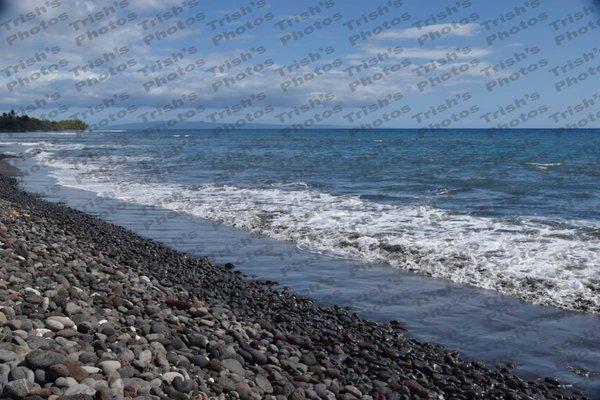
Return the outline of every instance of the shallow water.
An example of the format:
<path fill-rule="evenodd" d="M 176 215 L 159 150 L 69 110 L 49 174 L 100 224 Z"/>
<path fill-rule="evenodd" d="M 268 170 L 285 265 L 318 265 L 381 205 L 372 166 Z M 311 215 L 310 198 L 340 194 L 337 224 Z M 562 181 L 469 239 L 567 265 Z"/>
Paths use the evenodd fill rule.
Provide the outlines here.
<path fill-rule="evenodd" d="M 54 185 L 57 180 L 49 176 L 52 170 L 31 160 L 10 160 L 29 174 L 20 181 L 25 189 L 43 194 L 48 200 L 64 202 L 182 250 L 212 258 L 220 263 L 233 262 L 244 273 L 266 279 L 273 279 L 299 293 L 305 294 L 325 303 L 336 303 L 350 306 L 365 316 L 377 320 L 398 319 L 407 327 L 412 336 L 422 340 L 438 342 L 457 349 L 466 355 L 496 366 L 510 361 L 517 364 L 516 373 L 526 377 L 551 376 L 584 389 L 594 398 L 600 398 L 600 319 L 597 314 L 577 313 L 557 308 L 536 306 L 496 292 L 458 284 L 445 280 L 423 277 L 391 268 L 387 265 L 344 260 L 299 249 L 294 243 L 278 241 L 181 212 L 96 196 L 93 192 Z"/>

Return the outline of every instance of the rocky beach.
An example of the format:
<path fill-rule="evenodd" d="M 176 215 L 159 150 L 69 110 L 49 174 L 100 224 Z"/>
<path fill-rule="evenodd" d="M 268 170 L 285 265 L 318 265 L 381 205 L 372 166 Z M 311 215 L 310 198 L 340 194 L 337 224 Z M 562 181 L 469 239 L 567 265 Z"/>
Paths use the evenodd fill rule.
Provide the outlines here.
<path fill-rule="evenodd" d="M 206 258 L 196 258 L 64 205 L 50 203 L 19 189 L 16 178 L 0 175 L 0 386 L 3 398 L 49 399 L 209 399 L 565 399 L 587 399 L 583 393 L 550 377 L 526 380 L 509 370 L 510 366 L 492 368 L 439 345 L 413 340 L 400 322 L 376 323 L 362 318 L 350 310 L 334 306 L 325 307 L 269 281 L 261 281 L 242 275 L 231 264 L 215 265 Z"/>

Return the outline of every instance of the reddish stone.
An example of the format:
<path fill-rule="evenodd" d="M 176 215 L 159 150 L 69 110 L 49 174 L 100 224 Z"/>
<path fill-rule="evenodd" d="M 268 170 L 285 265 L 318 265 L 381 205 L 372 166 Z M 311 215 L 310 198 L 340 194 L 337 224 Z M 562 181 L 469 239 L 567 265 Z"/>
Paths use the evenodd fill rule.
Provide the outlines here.
<path fill-rule="evenodd" d="M 415 380 L 406 380 L 402 382 L 411 392 L 412 393 L 422 398 L 428 398 L 430 394 L 428 390 L 421 385 Z"/>
<path fill-rule="evenodd" d="M 135 387 L 131 386 L 126 386 L 124 389 L 123 393 L 125 398 L 133 398 L 137 397 L 137 390 Z"/>
<path fill-rule="evenodd" d="M 183 310 L 187 310 L 193 307 L 193 304 L 188 301 L 173 299 L 167 299 L 165 303 L 171 307 L 177 308 Z"/>
<path fill-rule="evenodd" d="M 52 391 L 48 388 L 33 388 L 35 389 L 31 389 L 28 394 L 31 396 L 39 396 L 45 398 L 50 397 L 48 396 L 52 395 Z"/>
<path fill-rule="evenodd" d="M 74 378 L 77 382 L 80 382 L 89 376 L 89 373 L 82 368 L 81 366 L 74 362 L 68 361 L 65 364 L 69 372 L 69 375 Z"/>

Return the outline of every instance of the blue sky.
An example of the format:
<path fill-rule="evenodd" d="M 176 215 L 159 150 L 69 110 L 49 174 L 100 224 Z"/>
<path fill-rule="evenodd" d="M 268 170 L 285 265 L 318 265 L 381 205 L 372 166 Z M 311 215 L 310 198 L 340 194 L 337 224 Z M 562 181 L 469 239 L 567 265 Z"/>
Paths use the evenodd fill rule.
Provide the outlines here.
<path fill-rule="evenodd" d="M 129 122 L 172 120 L 174 128 L 181 121 L 201 120 L 245 126 L 252 123 L 273 123 L 293 126 L 334 125 L 369 128 L 417 127 L 422 128 L 507 127 L 600 127 L 600 44 L 600 13 L 590 0 L 562 0 L 489 2 L 483 0 L 433 1 L 397 0 L 368 2 L 331 0 L 290 2 L 265 1 L 125 0 L 98 2 L 71 0 L 51 0 L 44 2 L 30 0 L 15 2 L 0 16 L 2 60 L 0 64 L 1 107 L 55 119 L 76 116 L 100 127 Z"/>

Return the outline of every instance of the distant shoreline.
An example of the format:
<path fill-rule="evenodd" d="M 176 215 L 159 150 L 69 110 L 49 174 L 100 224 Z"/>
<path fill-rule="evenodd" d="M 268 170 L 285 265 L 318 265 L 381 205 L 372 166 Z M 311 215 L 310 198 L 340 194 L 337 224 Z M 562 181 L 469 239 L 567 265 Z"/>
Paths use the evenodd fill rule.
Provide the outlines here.
<path fill-rule="evenodd" d="M 68 130 L 70 129 L 64 130 L 45 130 L 41 129 L 43 130 L 26 130 L 22 131 L 8 130 L 0 130 L 0 133 L 65 133 L 69 132 L 78 133 L 91 132 L 91 130 Z"/>
<path fill-rule="evenodd" d="M 21 115 L 18 114 L 13 110 L 7 113 L 5 112 L 0 115 L 0 132 L 37 132 L 50 131 L 54 132 L 73 131 L 83 131 L 89 129 L 89 125 L 83 121 L 78 119 L 53 120 L 45 119 L 39 119 L 25 114 Z"/>

